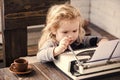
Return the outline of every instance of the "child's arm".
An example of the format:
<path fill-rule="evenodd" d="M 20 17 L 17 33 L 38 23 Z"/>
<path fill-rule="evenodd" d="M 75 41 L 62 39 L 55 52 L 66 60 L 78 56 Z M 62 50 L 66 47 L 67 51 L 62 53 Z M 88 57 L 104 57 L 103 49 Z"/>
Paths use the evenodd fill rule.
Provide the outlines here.
<path fill-rule="evenodd" d="M 92 36 L 85 36 L 84 41 L 85 46 L 88 47 L 94 47 L 100 45 L 98 44 L 104 41 L 108 41 L 109 40 L 105 37 Z"/>
<path fill-rule="evenodd" d="M 49 41 L 46 41 L 39 51 L 38 50 L 37 57 L 38 61 L 40 62 L 44 62 L 53 61 L 54 60 L 54 56 L 53 53 L 55 46 L 56 48 L 55 42 L 54 44 L 52 40 L 47 40 Z"/>
<path fill-rule="evenodd" d="M 54 54 L 53 52 L 54 56 L 56 56 L 62 53 L 67 49 L 69 44 L 70 44 L 71 38 L 69 37 L 64 37 L 59 43 L 59 44 L 54 50 Z"/>
<path fill-rule="evenodd" d="M 71 38 L 69 37 L 64 37 L 59 43 L 58 47 L 56 43 L 56 46 L 55 43 L 51 40 L 52 41 L 47 41 L 38 52 L 37 55 L 37 59 L 41 62 L 46 62 L 55 60 L 55 58 L 54 57 L 62 53 L 67 49 L 69 44 L 70 44 Z"/>

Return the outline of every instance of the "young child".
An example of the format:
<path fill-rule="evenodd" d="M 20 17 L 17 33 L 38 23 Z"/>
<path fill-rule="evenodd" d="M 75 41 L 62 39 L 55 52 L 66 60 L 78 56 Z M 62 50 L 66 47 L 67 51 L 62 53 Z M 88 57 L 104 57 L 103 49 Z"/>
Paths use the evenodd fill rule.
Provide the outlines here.
<path fill-rule="evenodd" d="M 39 42 L 39 50 L 37 54 L 37 59 L 41 62 L 46 62 L 55 60 L 55 57 L 61 54 L 67 50 L 69 45 L 74 49 L 72 50 L 78 49 L 90 47 L 97 46 L 97 43 L 103 38 L 92 36 L 85 36 L 85 32 L 82 25 L 83 25 L 83 20 L 78 9 L 75 8 L 69 4 L 61 4 L 59 5 L 55 5 L 50 8 L 47 15 L 46 25 L 47 26 L 43 29 L 41 38 Z"/>

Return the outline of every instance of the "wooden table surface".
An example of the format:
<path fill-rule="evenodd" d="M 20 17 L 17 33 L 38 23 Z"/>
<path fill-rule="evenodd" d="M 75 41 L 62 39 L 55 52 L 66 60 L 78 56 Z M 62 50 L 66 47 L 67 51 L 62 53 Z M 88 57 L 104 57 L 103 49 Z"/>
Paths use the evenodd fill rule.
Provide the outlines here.
<path fill-rule="evenodd" d="M 33 63 L 35 64 L 31 64 L 31 65 L 33 69 L 33 71 L 31 73 L 22 75 L 18 75 L 13 73 L 8 69 L 10 68 L 1 68 L 0 71 L 0 80 L 69 80 L 71 79 L 66 76 L 66 75 L 56 68 L 55 69 L 55 65 L 52 63 L 43 64 L 41 63 Z"/>
<path fill-rule="evenodd" d="M 61 71 L 57 68 L 56 67 L 53 63 L 48 63 L 44 64 L 40 63 L 33 63 L 32 65 L 31 63 L 32 69 L 33 69 L 31 73 L 22 75 L 18 75 L 11 72 L 10 72 L 9 68 L 1 68 L 0 71 L 0 80 L 70 80 L 72 79 L 67 76 Z M 120 73 L 115 73 L 113 74 L 109 74 L 104 76 L 100 76 L 92 78 L 86 79 L 89 80 L 120 80 Z"/>

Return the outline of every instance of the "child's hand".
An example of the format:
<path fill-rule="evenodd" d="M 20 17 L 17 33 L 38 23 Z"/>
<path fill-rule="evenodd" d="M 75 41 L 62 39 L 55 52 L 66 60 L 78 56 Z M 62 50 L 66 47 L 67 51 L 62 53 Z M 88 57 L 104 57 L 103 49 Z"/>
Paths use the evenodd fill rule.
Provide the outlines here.
<path fill-rule="evenodd" d="M 97 43 L 97 46 L 100 46 L 98 45 L 104 42 L 109 41 L 108 38 L 104 37 Z"/>
<path fill-rule="evenodd" d="M 59 42 L 59 46 L 54 49 L 54 56 L 55 56 L 62 53 L 67 49 L 69 44 L 70 44 L 71 40 L 71 37 L 65 37 Z"/>

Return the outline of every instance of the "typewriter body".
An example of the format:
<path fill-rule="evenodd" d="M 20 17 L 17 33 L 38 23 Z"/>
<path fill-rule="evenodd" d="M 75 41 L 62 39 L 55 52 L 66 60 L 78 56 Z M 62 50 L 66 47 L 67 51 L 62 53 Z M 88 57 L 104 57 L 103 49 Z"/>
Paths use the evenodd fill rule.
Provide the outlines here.
<path fill-rule="evenodd" d="M 57 67 L 66 74 L 70 77 L 75 80 L 83 79 L 93 77 L 107 74 L 111 73 L 118 72 L 120 71 L 120 45 L 119 40 L 114 40 L 112 41 L 108 41 L 110 42 L 101 45 L 101 47 L 92 48 L 79 50 L 74 51 L 75 55 L 70 51 L 71 52 L 66 52 L 58 56 L 58 60 L 57 58 L 54 62 Z M 108 51 L 104 51 L 105 50 L 107 49 L 105 48 L 101 48 L 104 46 L 102 45 L 109 46 L 113 46 L 110 48 L 106 50 Z M 76 59 L 76 57 L 77 57 L 79 61 L 79 65 Z M 103 51 L 105 52 L 104 53 L 100 53 Z M 109 55 L 108 53 L 109 51 Z"/>

